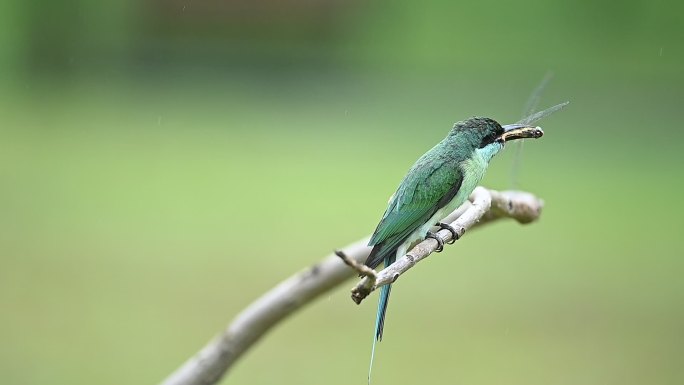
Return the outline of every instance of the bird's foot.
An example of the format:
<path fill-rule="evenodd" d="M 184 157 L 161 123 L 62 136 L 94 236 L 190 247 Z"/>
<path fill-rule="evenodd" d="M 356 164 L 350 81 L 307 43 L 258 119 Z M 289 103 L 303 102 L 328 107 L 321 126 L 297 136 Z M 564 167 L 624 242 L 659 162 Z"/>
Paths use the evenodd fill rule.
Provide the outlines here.
<path fill-rule="evenodd" d="M 438 244 L 437 249 L 436 247 L 435 252 L 441 252 L 443 251 L 444 241 L 435 233 L 431 232 L 427 232 L 426 237 L 424 238 L 428 239 L 431 238 L 436 240 Z"/>
<path fill-rule="evenodd" d="M 441 222 L 439 222 L 435 225 L 441 228 L 439 229 L 445 229 L 451 232 L 452 236 L 451 240 L 446 243 L 448 244 L 452 244 L 460 238 L 460 236 L 458 232 L 454 227 L 449 224 Z"/>

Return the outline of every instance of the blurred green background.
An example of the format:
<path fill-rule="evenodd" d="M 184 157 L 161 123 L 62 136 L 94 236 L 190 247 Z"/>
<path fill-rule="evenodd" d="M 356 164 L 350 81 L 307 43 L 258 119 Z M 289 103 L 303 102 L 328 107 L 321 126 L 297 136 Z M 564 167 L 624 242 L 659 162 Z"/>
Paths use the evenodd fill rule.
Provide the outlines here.
<path fill-rule="evenodd" d="M 401 178 L 416 158 L 444 136 L 454 121 L 479 114 L 505 122 L 517 121 L 531 92 L 549 69 L 556 75 L 543 96 L 541 108 L 569 99 L 571 106 L 542 122 L 545 138 L 525 144 L 519 160 L 511 147 L 494 160 L 483 184 L 494 189 L 520 188 L 537 194 L 547 202 L 541 221 L 526 227 L 507 221 L 477 231 L 420 266 L 395 286 L 385 336 L 377 353 L 373 384 L 679 384 L 684 376 L 684 211 L 679 201 L 682 192 L 681 117 L 684 94 L 683 6 L 675 1 L 473 2 L 246 0 L 42 1 L 2 2 L 0 14 L 0 384 L 151 384 L 164 378 L 222 328 L 243 307 L 285 277 L 371 232 Z M 224 382 L 239 384 L 365 384 L 375 311 L 375 299 L 356 307 L 349 298 L 350 281 L 282 323 L 240 361 Z"/>

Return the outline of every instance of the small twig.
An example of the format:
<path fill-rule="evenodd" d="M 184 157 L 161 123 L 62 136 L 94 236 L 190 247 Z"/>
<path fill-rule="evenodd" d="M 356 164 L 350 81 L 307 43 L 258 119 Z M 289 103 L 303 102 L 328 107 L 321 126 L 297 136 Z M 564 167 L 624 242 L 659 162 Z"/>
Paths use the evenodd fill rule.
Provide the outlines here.
<path fill-rule="evenodd" d="M 363 299 L 370 294 L 374 287 L 377 279 L 377 274 L 375 270 L 346 256 L 343 251 L 336 250 L 335 254 L 339 257 L 349 266 L 358 272 L 360 276 L 365 277 L 363 281 L 363 285 L 360 285 L 354 288 L 352 292 L 352 298 L 356 304 L 360 304 Z"/>

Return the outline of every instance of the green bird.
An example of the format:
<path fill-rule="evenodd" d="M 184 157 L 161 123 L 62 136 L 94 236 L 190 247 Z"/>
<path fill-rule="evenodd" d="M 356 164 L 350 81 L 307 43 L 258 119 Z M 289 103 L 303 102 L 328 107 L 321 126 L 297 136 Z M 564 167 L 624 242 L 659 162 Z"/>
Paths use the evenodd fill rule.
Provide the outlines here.
<path fill-rule="evenodd" d="M 540 138 L 543 134 L 541 128 L 525 124 L 514 124 L 502 126 L 491 118 L 474 117 L 455 124 L 447 136 L 435 146 L 418 159 L 401 182 L 397 190 L 391 198 L 384 214 L 368 244 L 373 247 L 364 265 L 374 269 L 382 263 L 386 267 L 405 254 L 413 246 L 426 238 L 434 238 L 438 243 L 437 252 L 442 251 L 444 241 L 429 230 L 435 225 L 450 230 L 454 240 L 458 238 L 458 234 L 451 226 L 440 221 L 465 202 L 483 177 L 492 157 L 502 150 L 507 141 L 526 138 Z M 391 289 L 391 285 L 384 285 L 381 290 L 375 325 L 375 329 L 368 380 L 369 384 L 376 343 L 382 339 L 386 312 Z"/>

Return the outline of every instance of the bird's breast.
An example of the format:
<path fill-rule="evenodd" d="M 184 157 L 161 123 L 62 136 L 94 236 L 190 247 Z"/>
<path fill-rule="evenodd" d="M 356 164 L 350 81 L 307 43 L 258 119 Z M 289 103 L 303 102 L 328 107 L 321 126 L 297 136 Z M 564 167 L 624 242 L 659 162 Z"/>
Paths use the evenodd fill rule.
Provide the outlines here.
<path fill-rule="evenodd" d="M 469 196 L 482 179 L 487 168 L 492 155 L 488 152 L 483 151 L 479 149 L 473 152 L 473 156 L 460 163 L 461 171 L 462 169 L 463 178 L 461 190 Z"/>

